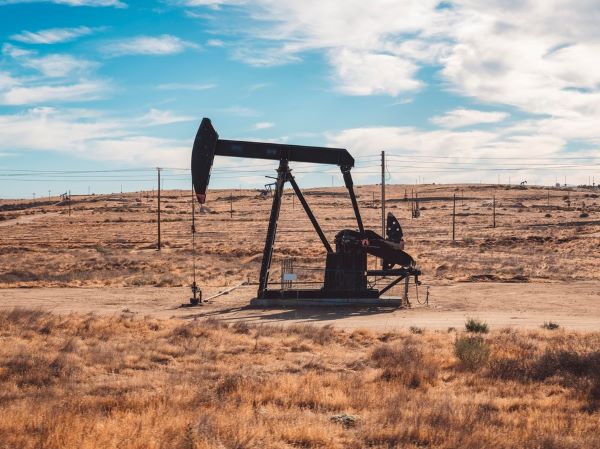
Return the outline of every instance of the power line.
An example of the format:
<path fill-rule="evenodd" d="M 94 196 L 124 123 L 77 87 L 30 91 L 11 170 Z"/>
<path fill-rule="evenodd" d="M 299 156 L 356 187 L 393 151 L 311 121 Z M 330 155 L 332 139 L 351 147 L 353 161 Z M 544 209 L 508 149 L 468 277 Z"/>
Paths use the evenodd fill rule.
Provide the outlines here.
<path fill-rule="evenodd" d="M 416 158 L 443 159 L 450 159 L 465 158 L 491 160 L 541 160 L 545 159 L 550 160 L 579 160 L 598 159 L 598 156 L 546 156 L 525 157 L 515 156 L 483 156 L 471 155 L 444 156 L 432 155 L 414 154 L 389 154 L 388 157 L 397 158 L 403 158 L 407 157 Z"/>

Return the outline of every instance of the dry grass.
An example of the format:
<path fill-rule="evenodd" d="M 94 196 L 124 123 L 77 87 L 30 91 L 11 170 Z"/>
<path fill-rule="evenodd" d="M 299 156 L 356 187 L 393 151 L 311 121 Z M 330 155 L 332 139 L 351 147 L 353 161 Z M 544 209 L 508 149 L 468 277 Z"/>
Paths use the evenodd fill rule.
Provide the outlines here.
<path fill-rule="evenodd" d="M 410 219 L 411 203 L 403 201 L 406 190 L 409 197 L 414 186 L 393 185 L 388 188 L 388 207 L 401 221 L 406 235 L 408 251 L 415 257 L 429 281 L 503 281 L 516 282 L 558 280 L 599 280 L 596 255 L 600 242 L 600 205 L 596 194 L 589 191 L 552 189 L 548 206 L 547 190 L 533 187 L 522 189 L 480 185 L 435 185 L 417 186 L 424 209 L 419 219 Z M 0 225 L 0 287 L 35 286 L 173 286 L 190 284 L 190 211 L 189 192 L 167 190 L 163 197 L 163 252 L 156 253 L 156 198 L 136 193 L 99 197 L 76 197 L 71 217 L 65 214 L 66 206 L 55 206 L 50 202 L 0 201 Z M 211 191 L 208 205 L 212 211 L 198 215 L 198 282 L 202 285 L 222 286 L 257 277 L 269 215 L 270 201 L 257 198 L 255 190 L 241 190 L 234 193 L 234 215 L 230 218 L 229 191 Z M 326 254 L 303 210 L 288 191 L 283 200 L 273 267 L 273 280 L 277 280 L 280 258 L 293 255 L 296 266 L 322 266 Z M 357 227 L 347 195 L 342 188 L 306 190 L 308 200 L 330 242 L 340 229 Z M 377 186 L 357 186 L 357 193 L 365 225 L 377 231 L 380 227 Z M 451 241 L 452 195 L 458 195 L 456 242 Z M 300 280 L 319 280 L 320 272 L 299 270 Z M 492 228 L 491 199 L 496 195 L 497 228 Z"/>
<path fill-rule="evenodd" d="M 64 449 L 109 448 L 405 448 L 495 448 L 568 449 L 600 447 L 598 429 L 600 389 L 600 333 L 580 334 L 542 330 L 528 332 L 494 331 L 483 337 L 491 352 L 489 364 L 469 371 L 454 356 L 454 334 L 431 332 L 374 334 L 367 331 L 344 332 L 331 328 L 228 325 L 215 320 L 185 322 L 134 317 L 126 313 L 118 317 L 60 316 L 34 311 L 16 310 L 0 313 L 0 448 Z"/>

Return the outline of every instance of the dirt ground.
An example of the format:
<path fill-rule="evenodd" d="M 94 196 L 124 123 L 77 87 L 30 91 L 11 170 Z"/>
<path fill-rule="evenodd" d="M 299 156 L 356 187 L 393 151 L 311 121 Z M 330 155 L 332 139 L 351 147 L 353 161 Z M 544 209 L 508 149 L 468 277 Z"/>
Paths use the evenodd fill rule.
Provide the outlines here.
<path fill-rule="evenodd" d="M 413 308 L 404 309 L 366 307 L 253 309 L 248 307 L 248 300 L 254 292 L 254 287 L 242 287 L 226 295 L 218 297 L 201 307 L 187 308 L 179 307 L 189 296 L 188 288 L 160 288 L 150 287 L 128 288 L 62 288 L 40 289 L 0 289 L 0 310 L 21 307 L 47 310 L 59 313 L 130 314 L 165 318 L 176 317 L 187 319 L 212 317 L 229 322 L 244 321 L 256 324 L 308 323 L 325 325 L 330 324 L 343 329 L 363 328 L 381 332 L 418 327 L 436 330 L 461 329 L 467 318 L 474 317 L 486 321 L 492 329 L 509 327 L 538 328 L 545 322 L 555 322 L 565 329 L 584 331 L 600 331 L 600 282 L 582 282 L 575 285 L 568 283 L 521 284 L 509 283 L 463 283 L 430 286 L 429 306 L 417 304 L 413 295 Z M 216 289 L 208 289 L 204 295 L 216 294 Z M 422 291 L 419 300 L 424 300 Z"/>
<path fill-rule="evenodd" d="M 423 273 L 420 300 L 430 286 L 430 308 L 417 304 L 414 289 L 410 292 L 414 307 L 408 310 L 324 309 L 258 311 L 244 308 L 255 291 L 255 286 L 245 286 L 199 309 L 175 309 L 177 305 L 188 300 L 194 259 L 198 282 L 207 297 L 248 279 L 254 283 L 258 276 L 271 199 L 263 199 L 254 190 L 210 191 L 206 208 L 197 213 L 196 257 L 192 250 L 190 231 L 191 218 L 190 193 L 182 191 L 163 191 L 161 207 L 162 251 L 156 251 L 156 220 L 157 198 L 148 192 L 73 197 L 70 204 L 57 200 L 0 200 L 0 308 L 38 307 L 59 312 L 121 313 L 126 310 L 145 315 L 194 317 L 213 315 L 229 320 L 244 319 L 260 322 L 300 320 L 335 324 L 342 327 L 382 329 L 413 326 L 443 329 L 462 326 L 466 317 L 479 317 L 495 327 L 511 326 L 534 327 L 551 320 L 571 329 L 600 330 L 600 273 L 598 259 L 600 252 L 600 207 L 597 188 L 553 188 L 481 185 L 388 186 L 387 209 L 397 215 L 405 231 L 408 252 L 414 256 Z M 298 201 L 287 190 L 282 205 L 270 282 L 279 283 L 281 260 L 292 257 L 300 286 L 321 282 L 325 251 Z M 330 242 L 340 229 L 356 227 L 347 193 L 341 188 L 305 189 L 306 197 Z M 358 199 L 366 228 L 380 231 L 379 186 L 357 186 Z M 418 193 L 420 218 L 411 219 L 411 199 L 414 192 Z M 452 212 L 456 195 L 455 237 L 452 241 Z M 374 268 L 378 262 L 373 258 L 369 262 Z"/>

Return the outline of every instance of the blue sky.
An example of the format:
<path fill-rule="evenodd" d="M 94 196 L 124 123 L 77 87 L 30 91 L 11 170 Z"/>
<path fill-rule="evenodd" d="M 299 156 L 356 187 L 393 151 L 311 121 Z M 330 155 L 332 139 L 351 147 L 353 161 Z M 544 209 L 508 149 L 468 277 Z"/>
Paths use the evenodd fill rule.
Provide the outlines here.
<path fill-rule="evenodd" d="M 526 179 L 531 183 L 550 184 L 556 181 L 584 184 L 593 176 L 600 180 L 597 149 L 600 137 L 600 64 L 597 57 L 600 46 L 600 8 L 595 1 L 570 2 L 564 1 L 461 0 L 456 2 L 383 0 L 369 2 L 350 0 L 56 0 L 52 1 L 0 0 L 0 197 L 26 197 L 70 190 L 77 193 L 148 189 L 154 187 L 152 167 L 182 168 L 165 172 L 165 188 L 188 187 L 189 154 L 196 129 L 203 115 L 211 118 L 221 137 L 347 147 L 357 158 L 356 177 L 359 182 L 377 183 L 378 152 L 385 149 L 391 156 L 389 182 L 506 182 Z M 212 187 L 261 186 L 272 168 L 264 162 L 217 160 Z M 295 169 L 303 185 L 328 185 L 341 183 L 335 169 L 305 166 Z"/>

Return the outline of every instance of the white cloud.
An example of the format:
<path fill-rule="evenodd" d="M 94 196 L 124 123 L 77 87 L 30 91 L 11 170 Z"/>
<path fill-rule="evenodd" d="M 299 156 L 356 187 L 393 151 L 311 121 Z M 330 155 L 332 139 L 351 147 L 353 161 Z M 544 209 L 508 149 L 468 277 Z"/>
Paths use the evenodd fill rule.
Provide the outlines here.
<path fill-rule="evenodd" d="M 103 51 L 107 54 L 111 56 L 138 55 L 167 55 L 180 53 L 189 48 L 197 48 L 197 45 L 183 40 L 175 36 L 165 34 L 158 36 L 139 36 L 114 42 L 107 44 L 103 47 Z"/>
<path fill-rule="evenodd" d="M 267 129 L 271 128 L 275 126 L 275 124 L 271 122 L 257 122 L 259 123 L 255 123 L 253 127 L 254 130 L 260 130 Z"/>
<path fill-rule="evenodd" d="M 327 135 L 327 144 L 336 147 L 350 148 L 353 156 L 375 155 L 384 147 L 388 156 L 389 170 L 392 174 L 392 182 L 413 182 L 417 176 L 427 176 L 430 182 L 472 182 L 478 179 L 492 183 L 497 182 L 497 176 L 501 175 L 505 183 L 507 177 L 541 180 L 547 184 L 552 183 L 556 172 L 552 167 L 540 167 L 541 158 L 565 157 L 569 154 L 564 152 L 566 141 L 558 136 L 524 134 L 512 135 L 513 130 L 504 128 L 488 131 L 427 130 L 411 127 L 370 127 L 348 129 Z M 583 167 L 569 169 L 570 176 L 590 174 Z M 371 175 L 365 182 L 376 182 L 376 175 Z M 490 157 L 507 158 L 500 160 L 489 160 Z M 557 168 L 559 174 L 565 170 Z M 360 174 L 360 167 L 354 170 Z"/>
<path fill-rule="evenodd" d="M 165 84 L 158 85 L 158 89 L 165 90 L 187 90 L 200 91 L 212 89 L 217 87 L 217 84 L 211 83 L 199 83 L 195 84 L 191 83 L 169 83 Z"/>
<path fill-rule="evenodd" d="M 357 0 L 340 1 L 334 0 L 289 0 L 285 1 L 265 0 L 257 0 L 250 2 L 187 1 L 179 3 L 189 7 L 195 5 L 227 5 L 236 4 L 245 7 L 252 24 L 245 29 L 246 33 L 237 43 L 227 41 L 235 59 L 257 66 L 276 65 L 299 61 L 301 53 L 314 50 L 324 51 L 330 63 L 337 89 L 351 95 L 389 94 L 395 96 L 401 92 L 418 90 L 423 84 L 417 77 L 420 60 L 426 56 L 431 60 L 443 51 L 444 43 L 434 37 L 424 34 L 423 30 L 435 29 L 440 16 L 446 14 L 436 9 L 438 0 L 377 0 L 367 3 Z"/>
<path fill-rule="evenodd" d="M 101 98 L 108 89 L 107 84 L 101 81 L 82 81 L 77 83 L 62 85 L 47 85 L 33 86 L 13 85 L 4 90 L 0 90 L 0 104 L 5 105 L 21 105 L 47 103 L 50 102 L 54 103 L 80 101 L 87 101 Z"/>
<path fill-rule="evenodd" d="M 459 128 L 477 124 L 487 124 L 500 122 L 506 119 L 510 114 L 503 112 L 491 112 L 469 109 L 459 108 L 448 112 L 442 116 L 436 116 L 431 118 L 430 121 L 435 124 L 445 128 Z"/>
<path fill-rule="evenodd" d="M 222 5 L 241 5 L 249 2 L 246 0 L 170 0 L 169 2 L 175 5 L 187 7 L 195 7 L 206 6 L 216 8 L 218 8 Z"/>
<path fill-rule="evenodd" d="M 23 67 L 36 70 L 39 74 L 32 76 L 20 76 L 16 77 L 10 74 L 0 72 L 0 105 L 34 105 L 48 103 L 56 103 L 93 100 L 103 97 L 110 87 L 106 81 L 90 79 L 86 76 L 90 70 L 98 64 L 66 54 L 54 54 L 38 57 L 35 51 L 23 51 L 19 48 L 6 43 L 2 49 L 3 53 L 13 58 L 16 63 Z"/>
<path fill-rule="evenodd" d="M 354 51 L 347 49 L 342 49 L 338 51 L 332 51 L 330 58 L 335 70 L 338 81 L 338 88 L 341 92 L 352 95 L 362 95 L 385 94 L 396 96 L 401 93 L 418 89 L 424 84 L 414 78 L 418 67 L 412 62 L 389 55 Z"/>
<path fill-rule="evenodd" d="M 54 28 L 42 30 L 34 32 L 28 31 L 23 31 L 10 37 L 13 40 L 28 44 L 53 44 L 71 41 L 83 36 L 89 35 L 95 32 L 95 29 L 84 26 L 72 28 Z"/>
<path fill-rule="evenodd" d="M 23 61 L 22 64 L 27 67 L 33 68 L 37 70 L 47 77 L 65 77 L 75 72 L 82 72 L 91 68 L 95 64 L 90 61 L 79 59 L 69 55 L 55 54 L 37 58 L 29 58 Z"/>
<path fill-rule="evenodd" d="M 98 64 L 66 54 L 49 54 L 45 56 L 38 57 L 36 51 L 25 50 L 10 44 L 4 44 L 2 48 L 2 53 L 12 58 L 19 64 L 24 67 L 31 68 L 36 70 L 46 77 L 54 78 L 59 77 L 66 77 L 71 74 L 85 72 Z"/>
<path fill-rule="evenodd" d="M 125 163 L 171 166 L 186 166 L 189 159 L 189 146 L 187 142 L 158 138 L 140 134 L 134 129 L 139 125 L 140 119 L 127 120 L 98 116 L 92 111 L 89 115 L 79 110 L 62 111 L 52 108 L 34 108 L 23 113 L 11 115 L 0 115 L 0 135 L 4 136 L 0 141 L 0 149 L 12 152 L 21 150 L 30 151 L 47 151 L 67 153 L 71 156 L 90 159 L 118 161 Z"/>
<path fill-rule="evenodd" d="M 72 6 L 104 7 L 111 7 L 124 8 L 128 5 L 119 0 L 0 0 L 0 6 L 5 5 L 11 4 L 30 3 L 51 3 Z"/>
<path fill-rule="evenodd" d="M 152 126 L 163 125 L 181 122 L 192 121 L 197 119 L 191 117 L 178 115 L 170 111 L 164 111 L 156 109 L 151 109 L 148 113 L 143 116 L 138 120 L 141 125 L 146 126 Z"/>
<path fill-rule="evenodd" d="M 437 69 L 434 77 L 441 87 L 484 104 L 510 106 L 534 117 L 521 125 L 532 135 L 541 134 L 550 141 L 583 139 L 584 144 L 597 144 L 600 140 L 600 109 L 600 27 L 600 3 L 594 0 L 583 0 L 574 5 L 570 0 L 555 0 L 518 2 L 511 0 L 456 0 L 441 8 L 439 0 L 374 0 L 367 2 L 355 0 L 255 0 L 244 2 L 191 0 L 178 3 L 187 7 L 210 5 L 214 7 L 235 5 L 238 11 L 245 11 L 247 25 L 232 32 L 229 28 L 221 28 L 233 57 L 252 65 L 275 65 L 299 61 L 304 54 L 319 51 L 330 65 L 334 89 L 350 95 L 370 95 L 379 94 L 397 96 L 426 89 L 420 68 Z M 502 121 L 505 115 L 472 112 L 455 112 L 443 117 L 434 117 L 433 122 L 449 128 Z"/>
<path fill-rule="evenodd" d="M 13 4 L 30 3 L 51 3 L 72 6 L 104 7 L 109 7 L 126 8 L 127 4 L 119 0 L 0 0 L 0 6 L 5 5 Z"/>
<path fill-rule="evenodd" d="M 4 72 L 0 72 L 0 91 L 8 89 L 18 84 L 18 81 L 9 74 Z"/>
<path fill-rule="evenodd" d="M 223 47 L 225 46 L 225 42 L 219 39 L 209 39 L 206 43 L 207 46 L 214 47 Z"/>
<path fill-rule="evenodd" d="M 4 44 L 2 47 L 2 54 L 13 58 L 18 58 L 34 54 L 34 52 L 20 48 L 11 44 Z"/>

